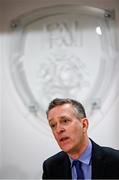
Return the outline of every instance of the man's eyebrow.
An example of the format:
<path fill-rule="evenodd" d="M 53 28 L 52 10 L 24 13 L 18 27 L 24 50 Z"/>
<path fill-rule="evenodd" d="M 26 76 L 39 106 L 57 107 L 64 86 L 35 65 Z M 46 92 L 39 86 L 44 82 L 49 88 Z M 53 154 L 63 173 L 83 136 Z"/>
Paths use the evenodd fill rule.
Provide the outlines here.
<path fill-rule="evenodd" d="M 67 116 L 60 116 L 61 121 L 63 119 L 67 119 L 65 118 L 71 119 L 71 117 Z"/>
<path fill-rule="evenodd" d="M 71 117 L 66 115 L 62 115 L 57 117 L 59 120 L 62 119 L 67 118 L 71 119 Z M 54 119 L 52 118 L 48 120 L 49 122 L 54 121 Z"/>
<path fill-rule="evenodd" d="M 67 118 L 67 116 L 63 116 L 65 115 L 57 117 L 59 120 L 62 119 Z M 49 122 L 53 121 L 55 119 L 52 118 L 48 120 L 50 121 Z"/>
<path fill-rule="evenodd" d="M 50 122 L 54 120 L 52 119 L 47 120 Z"/>
<path fill-rule="evenodd" d="M 60 116 L 61 120 L 63 118 L 67 118 L 67 116 Z"/>

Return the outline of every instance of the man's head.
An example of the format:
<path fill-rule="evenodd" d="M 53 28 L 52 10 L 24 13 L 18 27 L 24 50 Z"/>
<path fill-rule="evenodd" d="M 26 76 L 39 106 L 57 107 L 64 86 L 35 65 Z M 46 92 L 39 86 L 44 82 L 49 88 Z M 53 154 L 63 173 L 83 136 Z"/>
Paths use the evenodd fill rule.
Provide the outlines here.
<path fill-rule="evenodd" d="M 48 114 L 50 110 L 57 106 L 64 105 L 64 104 L 68 104 L 72 105 L 72 107 L 76 116 L 78 117 L 76 118 L 83 119 L 81 118 L 86 118 L 86 115 L 85 110 L 82 104 L 79 102 L 75 100 L 67 98 L 65 99 L 55 98 L 57 99 L 52 100 L 49 105 L 47 112 L 46 113 L 48 118 Z"/>
<path fill-rule="evenodd" d="M 55 138 L 61 149 L 69 154 L 73 158 L 75 158 L 81 154 L 85 149 L 87 147 L 88 141 L 87 131 L 88 127 L 88 119 L 87 121 L 85 110 L 81 103 L 77 101 L 70 99 L 60 99 L 56 98 L 50 103 L 48 108 L 47 115 L 49 123 Z"/>

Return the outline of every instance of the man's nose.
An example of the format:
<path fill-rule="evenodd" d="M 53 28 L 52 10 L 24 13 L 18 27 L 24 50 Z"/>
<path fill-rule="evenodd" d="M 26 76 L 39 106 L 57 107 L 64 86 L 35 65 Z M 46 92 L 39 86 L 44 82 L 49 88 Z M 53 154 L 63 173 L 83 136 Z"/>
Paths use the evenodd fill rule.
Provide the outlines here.
<path fill-rule="evenodd" d="M 57 128 L 56 130 L 58 134 L 64 132 L 65 129 L 64 129 L 63 125 L 59 124 L 58 123 Z"/>

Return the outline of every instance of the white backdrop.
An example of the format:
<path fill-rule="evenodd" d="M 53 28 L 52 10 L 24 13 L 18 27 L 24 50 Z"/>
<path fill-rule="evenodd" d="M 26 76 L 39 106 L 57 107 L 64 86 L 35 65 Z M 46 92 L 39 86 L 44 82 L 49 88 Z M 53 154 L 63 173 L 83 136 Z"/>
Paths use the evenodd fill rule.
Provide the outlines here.
<path fill-rule="evenodd" d="M 20 96 L 16 90 L 11 77 L 9 69 L 9 65 L 11 50 L 11 40 L 13 37 L 10 31 L 10 24 L 12 20 L 21 15 L 32 11 L 38 8 L 46 7 L 56 5 L 86 5 L 95 7 L 99 8 L 114 9 L 116 12 L 116 26 L 115 30 L 118 34 L 119 22 L 119 0 L 100 0 L 100 5 L 98 0 L 59 0 L 61 1 L 53 0 L 4 0 L 0 2 L 0 6 L 2 21 L 0 21 L 0 60 L 0 99 L 2 103 L 0 105 L 0 125 L 1 123 L 0 130 L 0 178 L 13 179 L 28 179 L 40 179 L 42 172 L 42 164 L 45 159 L 60 150 L 52 136 L 51 132 L 47 124 L 41 121 L 33 115 L 26 110 L 26 107 L 23 103 Z M 108 98 L 106 99 L 103 107 L 100 111 L 96 109 L 95 117 L 91 117 L 95 122 L 97 117 L 98 121 L 96 124 L 94 121 L 94 126 L 89 129 L 89 133 L 90 137 L 98 143 L 102 145 L 110 146 L 119 149 L 119 142 L 117 138 L 119 134 L 118 130 L 119 120 L 119 109 L 118 111 L 119 103 L 119 97 L 118 93 L 119 83 L 119 73 L 118 66 L 115 73 L 116 77 L 112 78 L 110 86 Z M 118 41 L 118 35 L 117 38 Z"/>

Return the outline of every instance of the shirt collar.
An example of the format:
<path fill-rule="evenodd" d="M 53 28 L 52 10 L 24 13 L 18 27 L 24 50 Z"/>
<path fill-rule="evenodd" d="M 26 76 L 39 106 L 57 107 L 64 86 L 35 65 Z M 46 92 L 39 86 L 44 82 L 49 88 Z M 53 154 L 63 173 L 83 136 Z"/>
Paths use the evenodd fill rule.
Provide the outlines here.
<path fill-rule="evenodd" d="M 84 152 L 77 160 L 78 160 L 85 164 L 89 165 L 91 162 L 91 158 L 92 148 L 92 144 L 90 140 L 89 139 L 89 143 L 88 146 Z M 69 156 L 70 161 L 71 163 L 71 167 L 72 165 L 73 159 Z"/>

